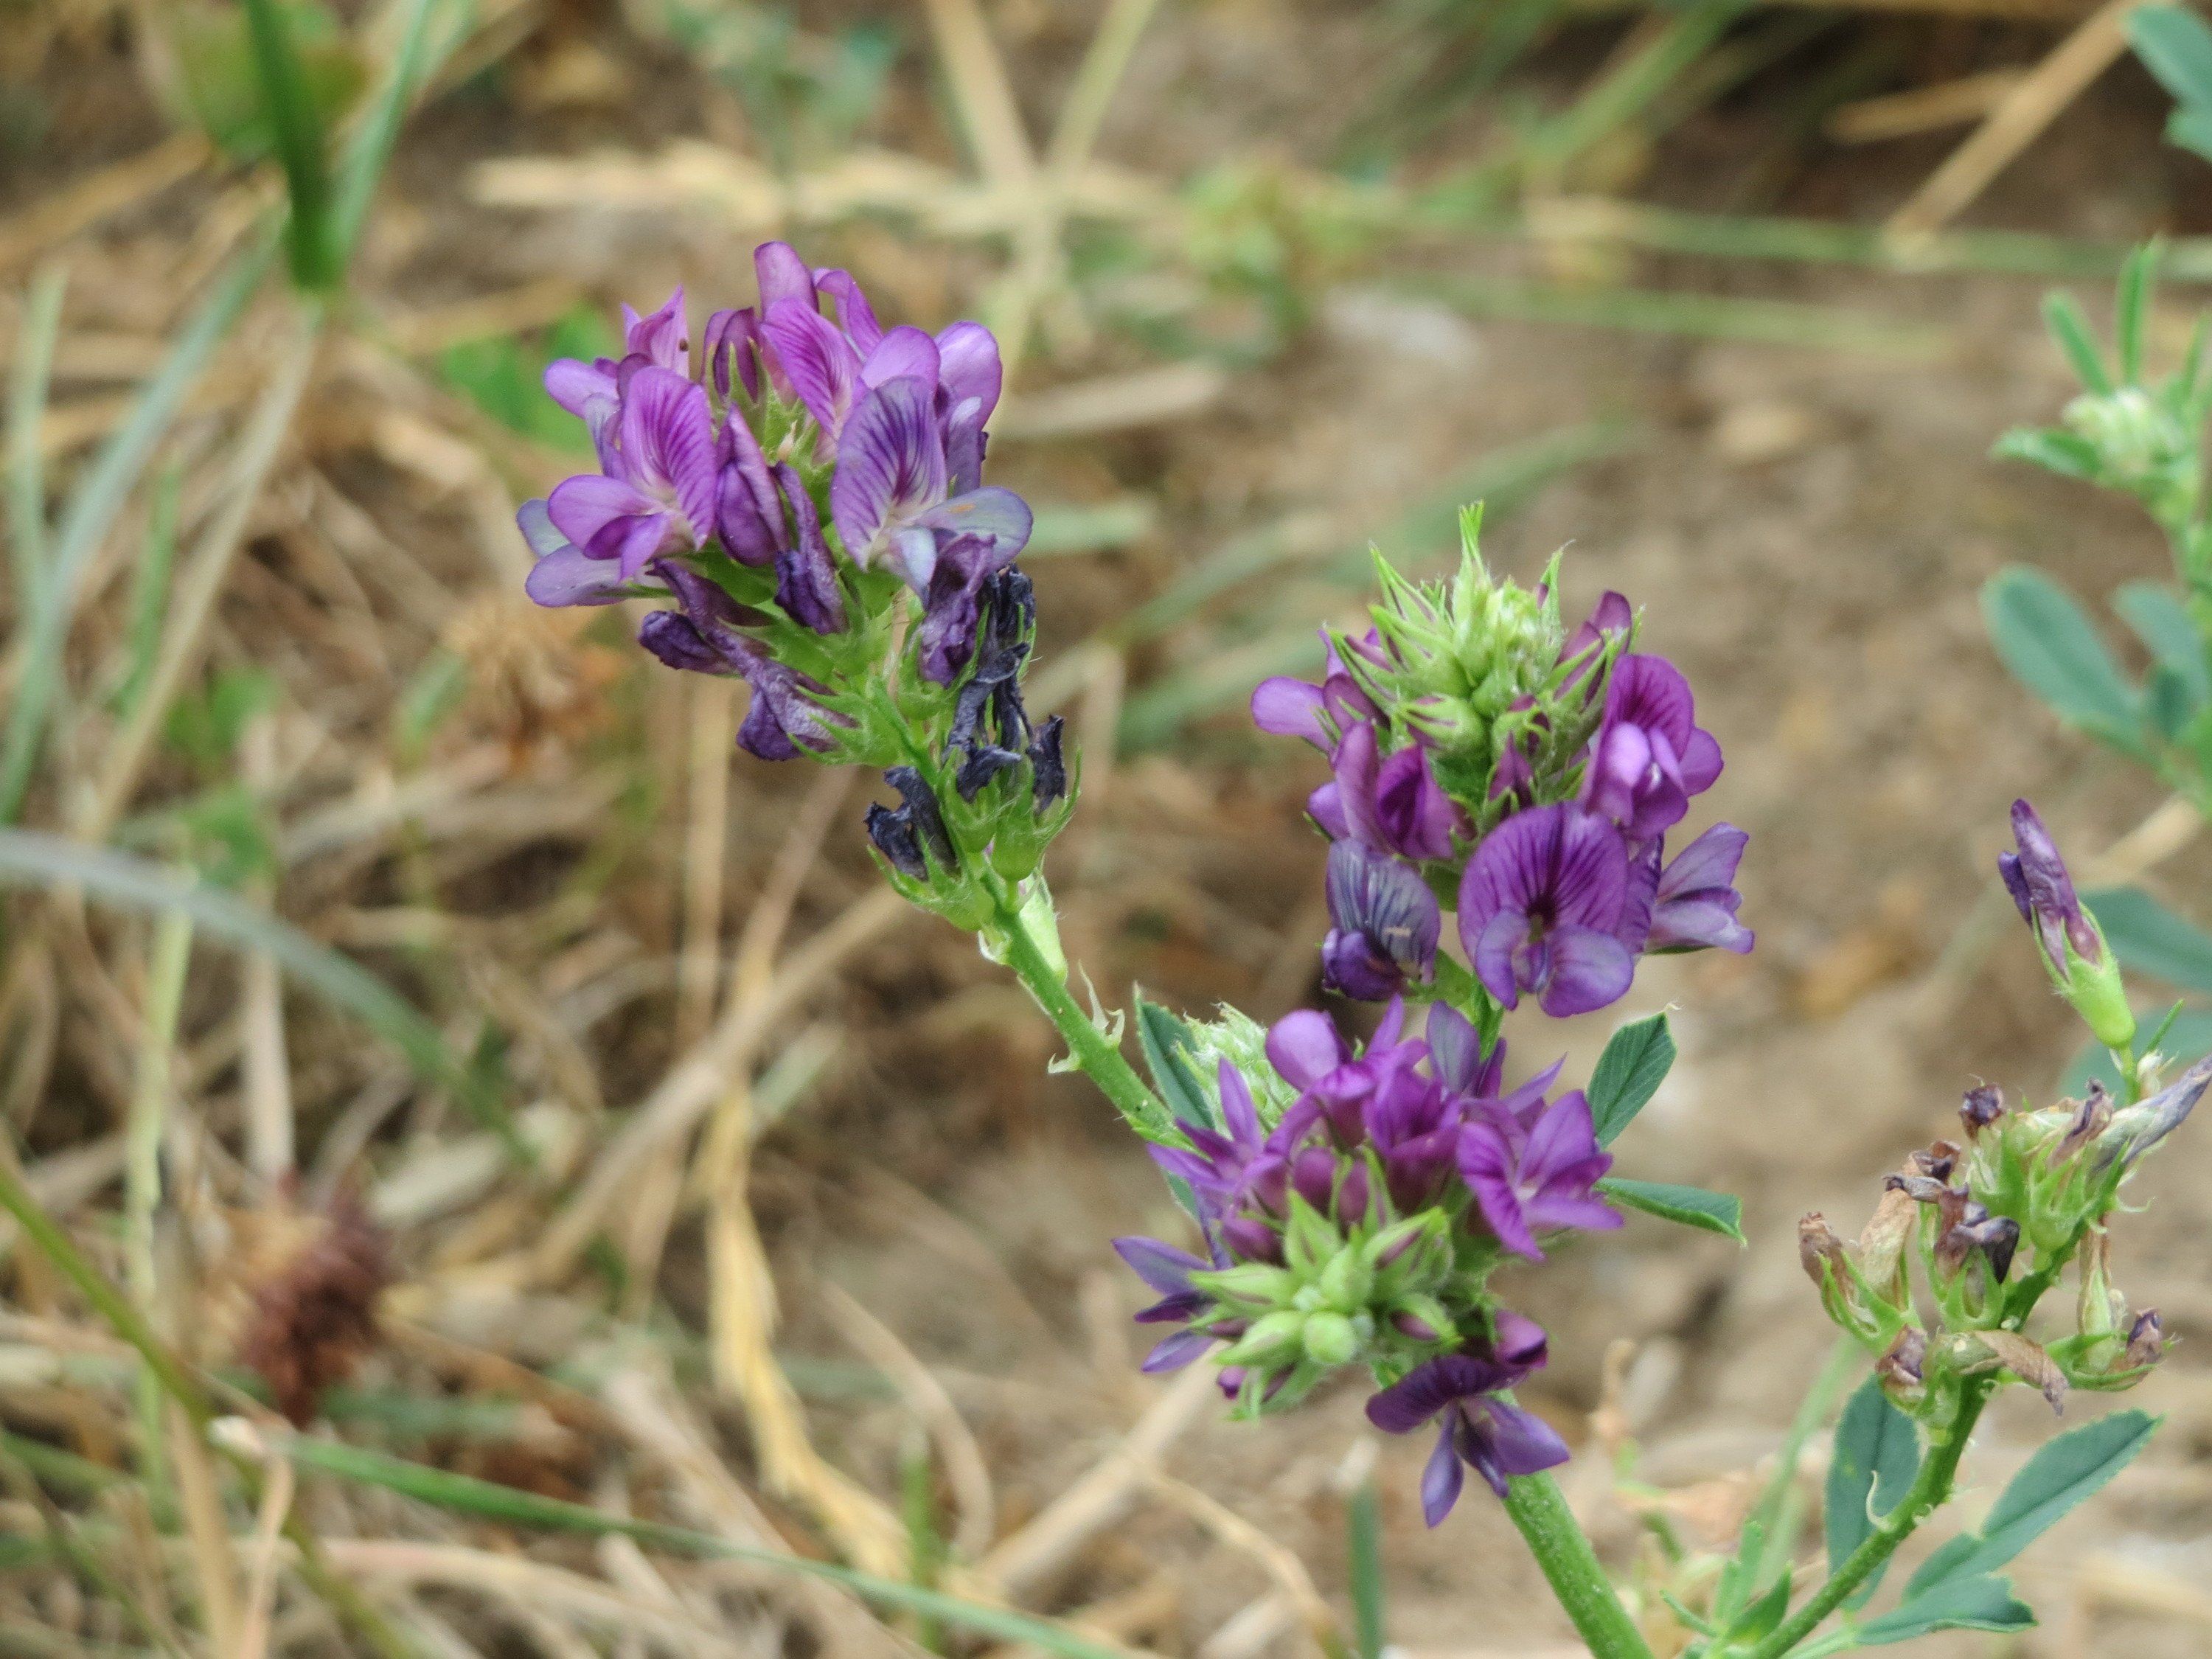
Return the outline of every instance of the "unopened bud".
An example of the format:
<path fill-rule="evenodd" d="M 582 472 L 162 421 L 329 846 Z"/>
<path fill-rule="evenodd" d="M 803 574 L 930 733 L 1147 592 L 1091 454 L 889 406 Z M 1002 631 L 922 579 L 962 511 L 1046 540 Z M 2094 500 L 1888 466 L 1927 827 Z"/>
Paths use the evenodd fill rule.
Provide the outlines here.
<path fill-rule="evenodd" d="M 1340 1251 L 1325 1267 L 1317 1283 L 1325 1304 L 1342 1313 L 1350 1313 L 1364 1304 L 1374 1285 L 1374 1274 L 1358 1250 L 1348 1247 Z"/>
<path fill-rule="evenodd" d="M 1404 1298 L 1389 1315 L 1391 1325 L 1400 1334 L 1417 1342 L 1429 1343 L 1443 1341 L 1452 1328 L 1451 1318 L 1442 1304 L 1425 1296 Z"/>
<path fill-rule="evenodd" d="M 1312 1314 L 1304 1320 L 1303 1340 L 1305 1354 L 1316 1363 L 1328 1366 L 1348 1363 L 1358 1352 L 1359 1340 L 1352 1322 L 1341 1314 L 1323 1311 Z"/>
<path fill-rule="evenodd" d="M 2108 1132 L 2100 1139 L 2094 1165 L 2099 1173 L 2118 1160 L 2124 1170 L 2152 1150 L 2187 1118 L 2212 1081 L 2212 1056 L 2194 1065 L 2180 1079 L 2157 1095 L 2111 1115 Z"/>

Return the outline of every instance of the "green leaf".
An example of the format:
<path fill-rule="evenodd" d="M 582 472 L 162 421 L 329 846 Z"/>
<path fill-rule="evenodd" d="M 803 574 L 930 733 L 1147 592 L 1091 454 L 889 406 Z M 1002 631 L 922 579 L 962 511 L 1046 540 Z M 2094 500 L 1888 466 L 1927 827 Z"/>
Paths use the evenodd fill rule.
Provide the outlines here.
<path fill-rule="evenodd" d="M 330 214 L 330 180 L 322 94 L 294 40 L 294 24 L 281 0 L 243 0 L 249 40 L 263 107 L 267 112 L 276 153 L 286 179 L 290 212 L 287 233 L 293 279 L 303 289 L 318 289 L 329 286 L 336 276 Z"/>
<path fill-rule="evenodd" d="M 1347 1536 L 1350 1589 L 1358 1659 L 1382 1659 L 1387 1643 L 1387 1577 L 1382 1563 L 1379 1495 L 1371 1473 L 1352 1495 L 1347 1506 Z"/>
<path fill-rule="evenodd" d="M 2199 106 L 2179 106 L 2170 113 L 2165 130 L 2165 137 L 2175 147 L 2188 150 L 2207 160 L 2212 160 L 2212 108 Z"/>
<path fill-rule="evenodd" d="M 2153 664 L 2145 682 L 2145 717 L 2151 729 L 2167 742 L 2178 742 L 2186 733 L 2198 706 L 2185 678 L 2163 661 Z"/>
<path fill-rule="evenodd" d="M 2066 722 L 2127 747 L 2134 747 L 2140 715 L 2138 702 L 2087 617 L 2069 594 L 2038 571 L 2015 565 L 1998 573 L 1983 588 L 1983 606 L 1987 627 L 2000 656 L 2014 676 Z"/>
<path fill-rule="evenodd" d="M 1862 1545 L 1873 1530 L 1877 1517 L 1892 1510 L 1910 1486 L 1920 1463 L 1920 1449 L 1913 1421 L 1892 1403 L 1876 1379 L 1869 1378 L 1850 1396 L 1838 1424 L 1826 1487 L 1822 1522 L 1831 1573 Z M 1879 1584 L 1883 1569 L 1878 1569 L 1850 1603 L 1862 1606 Z"/>
<path fill-rule="evenodd" d="M 2087 441 L 2069 431 L 2055 428 L 2016 428 L 2004 434 L 1992 448 L 1996 458 L 2026 461 L 2062 476 L 2092 482 L 2099 476 L 2100 463 L 2097 450 Z"/>
<path fill-rule="evenodd" d="M 1597 1140 L 1601 1146 L 1610 1145 L 1650 1100 L 1670 1070 L 1677 1054 L 1664 1012 L 1625 1024 L 1614 1032 L 1595 1067 L 1587 1092 Z"/>
<path fill-rule="evenodd" d="M 2033 1611 L 2014 1597 L 2009 1581 L 1996 1577 L 1978 1576 L 1948 1581 L 1927 1595 L 1913 1597 L 1892 1611 L 1864 1621 L 1855 1632 L 1860 1645 L 1881 1645 L 1910 1640 L 1942 1630 L 1958 1628 L 2010 1632 L 2032 1627 L 2036 1622 Z"/>
<path fill-rule="evenodd" d="M 2141 1410 L 2120 1411 L 2058 1437 L 2040 1448 L 2008 1485 L 1979 1532 L 1954 1539 L 1924 1562 L 1906 1587 L 1906 1607 L 1940 1584 L 1986 1574 L 2010 1561 L 2046 1529 L 2113 1479 L 2145 1446 L 2160 1421 Z"/>
<path fill-rule="evenodd" d="M 2127 259 L 2119 278 L 2116 302 L 2115 343 L 2121 381 L 2131 385 L 2140 383 L 2144 333 L 2162 246 L 2155 240 L 2139 247 Z"/>
<path fill-rule="evenodd" d="M 1753 1604 L 1728 1632 L 1732 1641 L 1755 1642 L 1778 1628 L 1788 1613 L 1791 1597 L 1791 1580 L 1786 1573 Z"/>
<path fill-rule="evenodd" d="M 2139 7 L 2126 18 L 2126 33 L 2130 44 L 2142 64 L 2180 104 L 2194 106 L 2212 106 L 2212 30 L 2190 9 L 2177 4 Z"/>
<path fill-rule="evenodd" d="M 1137 1028 L 1141 1045 L 1154 1085 L 1179 1122 L 1211 1129 L 1219 1127 L 1211 1100 L 1196 1077 L 1190 1056 L 1193 1046 L 1190 1032 L 1183 1022 L 1165 1008 L 1137 994 Z"/>
<path fill-rule="evenodd" d="M 2212 935 L 2166 908 L 2156 898 L 2136 888 L 2112 888 L 2085 892 L 2081 897 L 2124 967 L 2187 988 L 2212 992 Z"/>
<path fill-rule="evenodd" d="M 2113 607 L 2158 660 L 2173 670 L 2185 683 L 2195 705 L 2212 702 L 2212 669 L 2208 669 L 2207 643 L 2184 607 L 2178 595 L 2165 584 L 2141 580 L 2123 585 L 2113 596 Z"/>
<path fill-rule="evenodd" d="M 1116 1651 L 1055 1622 L 831 1564 L 730 1543 L 717 1536 L 665 1524 L 635 1520 L 343 1443 L 286 1434 L 275 1444 L 293 1463 L 361 1485 L 379 1487 L 434 1506 L 507 1524 L 593 1536 L 622 1535 L 656 1548 L 696 1557 L 733 1560 L 839 1584 L 872 1603 L 921 1614 L 1007 1643 L 1034 1645 L 1064 1659 L 1118 1659 Z"/>
<path fill-rule="evenodd" d="M 1607 1176 L 1596 1182 L 1597 1189 L 1608 1198 L 1650 1215 L 1744 1243 L 1741 1224 L 1741 1204 L 1737 1197 L 1688 1186 L 1643 1182 Z"/>
<path fill-rule="evenodd" d="M 183 911 L 200 928 L 243 948 L 264 951 L 301 983 L 359 1019 L 403 1051 L 422 1075 L 447 1088 L 526 1165 L 534 1162 L 499 1096 L 485 1087 L 483 1078 L 453 1053 L 434 1025 L 368 971 L 268 913 L 216 888 L 183 883 L 155 866 L 116 853 L 44 834 L 0 829 L 0 885 L 47 887 L 74 884 L 101 900 L 151 912 Z"/>
<path fill-rule="evenodd" d="M 2056 290 L 2045 295 L 2043 308 L 2045 322 L 2085 389 L 2094 393 L 2108 393 L 2113 387 L 2089 322 L 2070 295 Z"/>

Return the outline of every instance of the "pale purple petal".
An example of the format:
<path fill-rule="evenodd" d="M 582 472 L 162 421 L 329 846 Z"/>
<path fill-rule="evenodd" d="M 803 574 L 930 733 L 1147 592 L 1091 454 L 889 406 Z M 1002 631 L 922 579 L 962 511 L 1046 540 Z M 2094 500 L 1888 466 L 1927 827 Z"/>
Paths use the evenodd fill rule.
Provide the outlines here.
<path fill-rule="evenodd" d="M 918 380 L 903 376 L 868 391 L 839 441 L 837 469 L 831 485 L 831 514 L 848 555 L 865 569 L 884 552 L 891 532 L 942 499 L 945 480 L 944 454 L 927 387 Z"/>
<path fill-rule="evenodd" d="M 617 603 L 626 596 L 629 585 L 617 563 L 590 557 L 573 544 L 564 543 L 560 548 L 538 558 L 525 578 L 525 593 L 537 604 L 549 607 L 604 605 Z"/>
<path fill-rule="evenodd" d="M 1127 1236 L 1111 1240 L 1112 1248 L 1149 1287 L 1164 1295 L 1178 1295 L 1191 1291 L 1190 1273 L 1206 1269 L 1210 1264 L 1194 1255 L 1145 1236 Z"/>
<path fill-rule="evenodd" d="M 839 434 L 851 413 L 860 386 L 860 359 L 850 343 L 837 328 L 818 314 L 810 301 L 782 298 L 768 307 L 761 328 L 798 396 L 822 428 L 834 437 Z"/>
<path fill-rule="evenodd" d="M 856 280 L 842 269 L 824 268 L 811 273 L 815 289 L 831 297 L 836 307 L 838 323 L 862 355 L 870 354 L 884 337 L 884 331 Z"/>
<path fill-rule="evenodd" d="M 1180 1370 L 1201 1357 L 1212 1345 L 1213 1339 L 1202 1331 L 1186 1330 L 1175 1333 L 1163 1339 L 1148 1354 L 1140 1365 L 1140 1370 L 1147 1374 L 1158 1374 Z"/>
<path fill-rule="evenodd" d="M 757 399 L 760 394 L 758 351 L 761 339 L 758 313 L 753 307 L 715 311 L 709 317 L 703 334 L 701 369 L 702 380 L 712 385 L 718 397 L 730 398 L 734 386 L 742 387 L 746 398 Z"/>
<path fill-rule="evenodd" d="M 1332 760 L 1340 808 L 1354 837 L 1386 851 L 1389 845 L 1376 807 L 1375 791 L 1381 764 L 1375 728 L 1370 724 L 1359 721 L 1345 730 Z"/>
<path fill-rule="evenodd" d="M 864 386 L 875 386 L 896 377 L 908 376 L 921 380 L 934 392 L 939 380 L 939 351 L 935 342 L 927 332 L 909 325 L 901 325 L 884 334 L 872 349 L 865 346 L 861 376 Z"/>
<path fill-rule="evenodd" d="M 630 356 L 641 356 L 656 366 L 679 372 L 689 371 L 689 342 L 684 288 L 679 284 L 662 307 L 641 318 L 626 305 L 623 308 L 625 325 L 625 352 Z"/>
<path fill-rule="evenodd" d="M 1605 1006 L 1626 994 L 1633 978 L 1634 957 L 1615 936 L 1590 927 L 1565 924 L 1549 933 L 1550 980 L 1539 996 L 1544 1012 L 1553 1018 L 1567 1018 Z"/>
<path fill-rule="evenodd" d="M 941 502 L 921 514 L 919 522 L 946 534 L 994 537 L 1002 562 L 1013 560 L 1026 545 L 1033 526 L 1033 514 L 1025 501 L 1012 491 L 996 486 L 986 486 Z"/>
<path fill-rule="evenodd" d="M 1317 1010 L 1304 1009 L 1285 1016 L 1271 1027 L 1266 1042 L 1267 1055 L 1277 1072 L 1295 1087 L 1304 1091 L 1353 1058 L 1351 1050 L 1328 1015 Z"/>
<path fill-rule="evenodd" d="M 1343 793 L 1336 782 L 1332 781 L 1319 787 L 1310 795 L 1307 805 L 1308 812 L 1318 827 L 1333 841 L 1351 838 L 1352 831 L 1343 806 Z"/>
<path fill-rule="evenodd" d="M 1451 856 L 1457 815 L 1452 804 L 1430 773 L 1426 750 L 1416 744 L 1396 752 L 1382 762 L 1376 776 L 1375 796 L 1377 819 L 1389 849 L 1417 860 L 1446 860 Z"/>
<path fill-rule="evenodd" d="M 1571 1454 L 1559 1433 L 1541 1419 L 1510 1401 L 1492 1398 L 1483 1408 L 1489 1419 L 1487 1438 L 1496 1470 L 1506 1476 L 1529 1475 L 1567 1462 Z"/>
<path fill-rule="evenodd" d="M 571 545 L 569 538 L 562 534 L 552 522 L 544 500 L 534 498 L 521 504 L 516 514 L 517 526 L 535 557 L 542 559 Z"/>
<path fill-rule="evenodd" d="M 814 308 L 817 303 L 815 281 L 811 271 L 793 247 L 780 240 L 758 245 L 754 252 L 758 295 L 763 313 L 780 301 L 790 300 Z"/>
<path fill-rule="evenodd" d="M 559 359 L 549 363 L 543 378 L 544 387 L 552 400 L 568 413 L 588 419 L 595 405 L 609 409 L 619 392 L 613 363 L 605 358 L 589 364 L 575 359 Z"/>
<path fill-rule="evenodd" d="M 1723 759 L 1719 744 L 1709 732 L 1700 728 L 1693 731 L 1680 757 L 1680 774 L 1684 787 L 1690 794 L 1696 795 L 1710 789 L 1723 770 Z"/>
<path fill-rule="evenodd" d="M 777 604 L 787 616 L 820 635 L 842 633 L 847 626 L 847 616 L 833 562 L 823 538 L 814 502 L 794 468 L 779 462 L 774 472 L 797 530 L 790 545 L 775 554 Z"/>
<path fill-rule="evenodd" d="M 598 474 L 583 474 L 569 477 L 556 487 L 545 505 L 549 520 L 566 540 L 585 547 L 611 523 L 655 513 L 658 504 L 631 484 Z"/>
<path fill-rule="evenodd" d="M 1250 704 L 1253 719 L 1261 730 L 1273 734 L 1301 738 L 1326 751 L 1330 743 L 1320 717 L 1324 700 L 1321 686 L 1285 676 L 1276 676 L 1262 681 L 1254 691 Z"/>
<path fill-rule="evenodd" d="M 987 422 L 1002 392 L 1003 368 L 998 343 L 991 331 L 980 323 L 963 321 L 951 325 L 935 337 L 940 362 L 940 384 L 954 405 L 974 398 L 981 404 L 980 422 Z"/>
<path fill-rule="evenodd" d="M 632 375 L 623 398 L 619 432 L 625 467 L 631 482 L 649 492 L 665 488 L 684 516 L 693 547 L 702 545 L 714 533 L 719 492 L 712 411 L 705 389 L 672 370 L 652 366 Z"/>

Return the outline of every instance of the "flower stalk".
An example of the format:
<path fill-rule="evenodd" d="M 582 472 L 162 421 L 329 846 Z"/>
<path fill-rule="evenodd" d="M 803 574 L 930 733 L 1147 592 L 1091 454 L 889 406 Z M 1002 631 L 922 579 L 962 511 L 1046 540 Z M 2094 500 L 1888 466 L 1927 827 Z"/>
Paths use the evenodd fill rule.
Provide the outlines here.
<path fill-rule="evenodd" d="M 1652 1659 L 1652 1650 L 1613 1589 L 1609 1577 L 1550 1473 L 1540 1472 L 1511 1480 L 1503 1505 L 1537 1562 L 1560 1604 L 1595 1659 Z"/>

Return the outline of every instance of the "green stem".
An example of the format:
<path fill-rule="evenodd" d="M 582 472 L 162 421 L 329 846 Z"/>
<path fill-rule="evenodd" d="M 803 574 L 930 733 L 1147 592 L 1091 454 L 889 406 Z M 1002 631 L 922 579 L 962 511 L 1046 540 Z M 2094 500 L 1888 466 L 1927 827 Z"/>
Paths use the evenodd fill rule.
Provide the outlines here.
<path fill-rule="evenodd" d="M 1543 1473 L 1511 1479 L 1504 1507 L 1528 1544 L 1558 1599 L 1595 1659 L 1652 1659 L 1651 1650 L 1614 1591 L 1611 1583 L 1552 1476 Z"/>
<path fill-rule="evenodd" d="M 1991 1377 L 1973 1377 L 1962 1382 L 1958 1411 L 1944 1438 L 1935 1440 L 1907 1495 L 1842 1564 L 1811 1600 L 1749 1652 L 1746 1659 L 1780 1659 L 1808 1637 L 1877 1570 L 1882 1566 L 1926 1517 L 1952 1497 L 1957 1468 L 1995 1380 Z"/>
<path fill-rule="evenodd" d="M 1008 966 L 1024 983 L 1066 1041 L 1075 1066 L 1085 1073 L 1132 1125 L 1149 1139 L 1174 1133 L 1174 1116 L 1075 999 L 1025 927 L 1012 895 L 993 877 L 990 884 L 995 907 L 992 927 Z"/>

